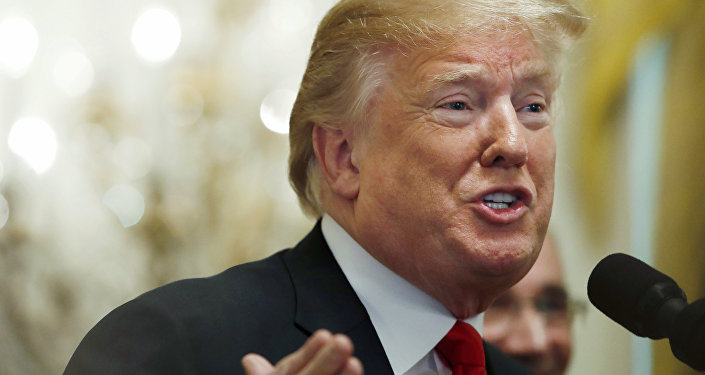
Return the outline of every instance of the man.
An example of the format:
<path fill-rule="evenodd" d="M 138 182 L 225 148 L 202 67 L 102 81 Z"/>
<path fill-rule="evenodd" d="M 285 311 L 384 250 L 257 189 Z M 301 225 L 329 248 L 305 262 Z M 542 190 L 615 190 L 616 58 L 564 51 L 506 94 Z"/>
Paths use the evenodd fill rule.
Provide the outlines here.
<path fill-rule="evenodd" d="M 410 374 L 459 374 L 463 365 L 487 374 L 523 374 L 523 370 L 492 346 L 483 346 L 477 330 L 481 330 L 482 311 L 530 269 L 538 254 L 551 212 L 555 151 L 550 112 L 557 76 L 557 57 L 567 41 L 576 38 L 585 28 L 585 20 L 570 3 L 556 0 L 403 0 L 342 0 L 328 12 L 319 27 L 291 119 L 290 179 L 306 211 L 323 219 L 297 246 L 261 261 L 235 267 L 211 278 L 182 281 L 156 289 L 116 309 L 88 333 L 69 363 L 65 374 L 101 373 L 238 374 L 244 370 L 249 374 L 362 374 Z"/>
<path fill-rule="evenodd" d="M 536 263 L 525 277 L 495 301 L 484 315 L 484 338 L 531 369 L 537 375 L 563 375 L 566 371 L 571 355 L 572 338 L 571 325 L 572 308 L 565 289 L 562 269 L 555 242 L 547 235 Z"/>

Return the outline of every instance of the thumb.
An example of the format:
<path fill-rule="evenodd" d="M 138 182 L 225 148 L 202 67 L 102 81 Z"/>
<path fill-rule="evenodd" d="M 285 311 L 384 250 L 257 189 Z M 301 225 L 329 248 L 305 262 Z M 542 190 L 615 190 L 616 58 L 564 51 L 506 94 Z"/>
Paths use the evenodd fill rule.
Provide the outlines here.
<path fill-rule="evenodd" d="M 241 361 L 247 375 L 264 375 L 269 374 L 273 372 L 274 368 L 270 362 L 266 359 L 258 354 L 251 353 L 244 356 Z"/>

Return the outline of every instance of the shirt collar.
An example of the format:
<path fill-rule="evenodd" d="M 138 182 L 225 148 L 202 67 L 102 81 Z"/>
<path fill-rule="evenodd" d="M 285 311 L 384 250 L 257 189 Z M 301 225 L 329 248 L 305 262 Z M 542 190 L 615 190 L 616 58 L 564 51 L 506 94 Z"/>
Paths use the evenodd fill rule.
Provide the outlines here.
<path fill-rule="evenodd" d="M 324 215 L 322 221 L 322 230 L 324 237 L 340 267 L 367 311 L 395 374 L 403 374 L 421 359 L 426 356 L 454 325 L 457 319 L 442 304 L 384 266 L 366 251 L 330 216 Z M 464 320 L 482 334 L 483 315 L 480 314 Z"/>

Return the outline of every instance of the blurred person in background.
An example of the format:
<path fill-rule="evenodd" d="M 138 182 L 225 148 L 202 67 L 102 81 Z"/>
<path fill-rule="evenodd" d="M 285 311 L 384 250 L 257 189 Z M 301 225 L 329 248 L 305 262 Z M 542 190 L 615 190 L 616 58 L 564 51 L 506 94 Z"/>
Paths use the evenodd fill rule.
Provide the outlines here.
<path fill-rule="evenodd" d="M 178 281 L 147 293 L 115 309 L 88 333 L 70 360 L 65 374 L 317 374 L 386 374 L 473 374 L 524 375 L 529 371 L 481 339 L 482 314 L 492 301 L 524 276 L 538 256 L 552 210 L 555 158 L 551 105 L 558 80 L 560 55 L 586 28 L 586 20 L 570 2 L 554 0 L 343 0 L 333 7 L 320 24 L 291 118 L 289 176 L 305 211 L 319 219 L 312 231 L 296 246 L 262 260 L 233 267 L 214 277 Z"/>
<path fill-rule="evenodd" d="M 537 375 L 564 375 L 571 357 L 572 337 L 572 319 L 574 312 L 584 306 L 570 300 L 564 284 L 564 278 L 558 250 L 554 239 L 547 235 L 540 253 L 534 265 L 524 278 L 495 300 L 485 314 L 484 323 L 484 337 L 503 351 L 527 366 Z"/>

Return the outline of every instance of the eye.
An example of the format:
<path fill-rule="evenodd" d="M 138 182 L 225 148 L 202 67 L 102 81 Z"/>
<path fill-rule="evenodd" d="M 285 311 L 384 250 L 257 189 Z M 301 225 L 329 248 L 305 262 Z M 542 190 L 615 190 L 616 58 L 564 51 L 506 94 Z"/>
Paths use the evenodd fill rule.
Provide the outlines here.
<path fill-rule="evenodd" d="M 444 105 L 444 107 L 445 107 L 452 110 L 459 111 L 465 110 L 468 108 L 467 107 L 466 103 L 458 101 L 454 101 L 456 102 L 451 102 Z"/>
<path fill-rule="evenodd" d="M 529 112 L 533 112 L 536 113 L 541 112 L 545 109 L 544 108 L 541 104 L 536 103 L 532 103 L 525 107 Z"/>
<path fill-rule="evenodd" d="M 551 286 L 546 290 L 533 301 L 537 310 L 547 314 L 562 315 L 567 313 L 568 305 L 568 295 L 564 288 L 559 286 Z"/>

